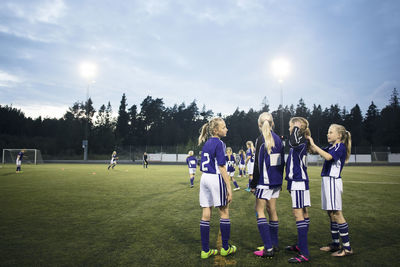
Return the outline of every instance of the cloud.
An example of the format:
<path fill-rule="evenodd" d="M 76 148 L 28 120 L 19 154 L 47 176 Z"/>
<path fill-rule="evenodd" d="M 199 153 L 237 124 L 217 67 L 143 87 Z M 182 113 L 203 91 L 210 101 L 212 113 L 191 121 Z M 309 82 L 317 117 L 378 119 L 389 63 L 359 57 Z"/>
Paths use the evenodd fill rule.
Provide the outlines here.
<path fill-rule="evenodd" d="M 37 1 L 27 2 L 23 4 L 19 4 L 12 2 L 6 3 L 5 5 L 8 10 L 10 10 L 13 15 L 18 18 L 25 19 L 32 23 L 42 22 L 45 23 L 57 23 L 57 20 L 65 14 L 66 6 L 63 0 L 54 0 L 52 1 L 48 0 L 44 1 L 38 3 Z"/>
<path fill-rule="evenodd" d="M 22 80 L 18 77 L 8 73 L 0 70 L 0 87 L 8 87 L 13 85 L 17 83 L 20 83 Z"/>

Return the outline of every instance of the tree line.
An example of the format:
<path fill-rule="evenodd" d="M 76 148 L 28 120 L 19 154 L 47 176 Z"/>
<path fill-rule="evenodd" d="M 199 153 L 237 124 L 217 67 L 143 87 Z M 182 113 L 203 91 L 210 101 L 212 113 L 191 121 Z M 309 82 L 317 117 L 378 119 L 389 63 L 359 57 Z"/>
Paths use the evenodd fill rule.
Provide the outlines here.
<path fill-rule="evenodd" d="M 125 146 L 174 146 L 188 148 L 196 147 L 200 127 L 214 116 L 221 116 L 203 106 L 199 108 L 195 99 L 188 106 L 184 103 L 176 104 L 171 107 L 166 107 L 162 98 L 155 98 L 148 96 L 141 102 L 140 107 L 133 105 L 129 106 L 126 95 L 122 94 L 117 117 L 112 117 L 112 107 L 110 102 L 102 105 L 96 111 L 90 98 L 84 102 L 75 102 L 66 112 L 62 118 L 34 118 L 26 117 L 22 110 L 9 106 L 0 106 L 0 148 L 36 148 L 41 150 L 42 154 L 60 157 L 70 155 L 82 155 L 82 140 L 89 140 L 89 155 L 100 154 L 108 154 L 112 151 Z M 388 104 L 380 110 L 372 101 L 364 115 L 357 104 L 349 110 L 336 104 L 324 108 L 315 104 L 311 108 L 307 107 L 303 99 L 298 100 L 297 105 L 279 106 L 277 110 L 271 111 L 266 98 L 262 101 L 260 109 L 250 109 L 246 112 L 238 108 L 230 115 L 222 116 L 225 120 L 229 130 L 224 142 L 235 150 L 244 147 L 246 140 L 255 140 L 259 133 L 257 126 L 257 120 L 260 113 L 266 111 L 272 113 L 275 123 L 275 131 L 282 136 L 288 137 L 288 120 L 294 116 L 305 117 L 309 122 L 312 135 L 317 143 L 321 145 L 327 145 L 326 132 L 331 123 L 343 124 L 351 133 L 354 146 L 380 146 L 398 150 L 400 146 L 398 135 L 400 131 L 400 105 L 397 91 L 394 87 Z M 281 122 L 283 116 L 283 128 Z"/>

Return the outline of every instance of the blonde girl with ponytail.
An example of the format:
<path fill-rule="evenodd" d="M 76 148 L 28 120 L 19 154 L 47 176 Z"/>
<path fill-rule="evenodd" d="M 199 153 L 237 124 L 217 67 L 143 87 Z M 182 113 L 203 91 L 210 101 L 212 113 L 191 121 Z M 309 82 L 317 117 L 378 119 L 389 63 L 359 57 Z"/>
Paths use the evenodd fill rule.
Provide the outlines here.
<path fill-rule="evenodd" d="M 308 137 L 310 143 L 311 149 L 317 153 L 325 159 L 321 174 L 322 178 L 321 189 L 321 195 L 322 209 L 327 211 L 331 225 L 331 230 L 332 242 L 327 245 L 320 248 L 321 251 L 332 252 L 332 256 L 341 257 L 351 255 L 354 253 L 350 245 L 350 240 L 348 232 L 348 225 L 342 213 L 342 201 L 343 183 L 341 177 L 341 172 L 344 166 L 348 161 L 351 153 L 351 136 L 350 132 L 346 130 L 344 126 L 336 124 L 331 124 L 328 130 L 327 136 L 327 140 L 330 145 L 327 147 L 322 149 L 316 145 L 311 137 Z M 342 248 L 340 248 L 340 238 L 342 241 Z"/>
<path fill-rule="evenodd" d="M 251 190 L 256 195 L 256 202 L 257 224 L 261 238 L 264 243 L 262 247 L 258 247 L 254 253 L 256 256 L 272 258 L 275 252 L 279 251 L 278 244 L 278 218 L 276 210 L 276 202 L 282 187 L 284 164 L 284 147 L 281 138 L 273 132 L 274 123 L 272 114 L 265 112 L 260 114 L 258 121 L 258 126 L 261 134 L 256 141 L 255 159 L 254 166 L 253 179 L 250 184 Z M 266 208 L 269 218 L 268 224 L 265 213 Z"/>
<path fill-rule="evenodd" d="M 309 186 L 309 179 L 307 171 L 307 152 L 309 149 L 309 144 L 307 138 L 311 133 L 307 119 L 300 117 L 292 117 L 289 122 L 289 129 L 290 135 L 288 145 L 289 143 L 289 154 L 286 163 L 286 171 L 287 189 L 291 195 L 292 203 L 292 209 L 296 224 L 298 238 L 297 243 L 291 246 L 287 246 L 285 250 L 299 253 L 294 257 L 287 259 L 289 263 L 310 262 L 310 255 L 308 247 L 308 232 L 310 221 L 308 211 L 308 209 L 311 205 L 311 200 Z"/>
<path fill-rule="evenodd" d="M 201 258 L 205 259 L 217 254 L 218 250 L 209 248 L 209 236 L 212 207 L 219 207 L 220 221 L 220 227 L 222 243 L 222 247 L 220 251 L 220 256 L 227 256 L 236 252 L 236 246 L 229 244 L 230 232 L 229 204 L 232 200 L 232 191 L 229 177 L 225 166 L 226 162 L 225 153 L 226 147 L 224 143 L 221 139 L 226 136 L 228 130 L 223 119 L 219 118 L 215 118 L 203 125 L 200 131 L 200 135 L 198 139 L 199 145 L 204 143 L 202 148 L 200 170 L 203 172 L 201 177 L 199 198 L 202 209 L 202 215 L 200 225 L 201 242 L 202 244 Z"/>

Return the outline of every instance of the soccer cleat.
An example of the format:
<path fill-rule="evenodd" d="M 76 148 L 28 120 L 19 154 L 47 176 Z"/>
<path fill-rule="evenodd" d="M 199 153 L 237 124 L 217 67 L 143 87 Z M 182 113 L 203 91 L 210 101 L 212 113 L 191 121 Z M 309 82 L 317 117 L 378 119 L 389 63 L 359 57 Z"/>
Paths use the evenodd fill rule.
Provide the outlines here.
<path fill-rule="evenodd" d="M 237 247 L 233 245 L 229 245 L 228 249 L 226 250 L 222 247 L 220 251 L 220 255 L 223 256 L 227 256 L 236 252 L 237 251 Z"/>
<path fill-rule="evenodd" d="M 297 244 L 294 245 L 285 247 L 286 252 L 287 251 L 296 252 L 300 252 L 300 250 Z"/>
<path fill-rule="evenodd" d="M 321 251 L 330 252 L 335 252 L 340 250 L 340 248 L 339 244 L 333 243 L 331 243 L 326 246 L 320 248 Z"/>
<path fill-rule="evenodd" d="M 254 252 L 254 255 L 261 257 L 267 258 L 270 259 L 274 256 L 274 251 L 273 249 L 269 250 L 268 250 L 262 249 L 264 250 L 258 250 Z"/>
<path fill-rule="evenodd" d="M 238 187 L 233 190 L 235 191 L 240 190 L 240 187 Z"/>
<path fill-rule="evenodd" d="M 350 256 L 354 254 L 353 250 L 351 249 L 352 250 L 347 250 L 343 248 L 331 254 L 331 256 L 338 257 Z"/>
<path fill-rule="evenodd" d="M 210 257 L 211 256 L 217 255 L 218 254 L 218 250 L 216 249 L 209 249 L 209 251 L 208 252 L 202 251 L 201 252 L 201 257 L 202 259 L 206 259 Z"/>
<path fill-rule="evenodd" d="M 279 247 L 275 246 L 273 246 L 273 250 L 275 254 L 276 253 L 280 251 Z M 257 251 L 258 250 L 261 251 L 259 250 L 264 250 L 264 246 L 261 246 L 257 247 Z"/>
<path fill-rule="evenodd" d="M 289 259 L 288 260 L 289 263 L 297 263 L 308 262 L 310 261 L 310 257 L 309 256 L 301 255 L 303 254 L 299 254 L 294 257 Z"/>
<path fill-rule="evenodd" d="M 250 188 L 246 188 L 245 191 L 250 192 L 252 190 Z"/>

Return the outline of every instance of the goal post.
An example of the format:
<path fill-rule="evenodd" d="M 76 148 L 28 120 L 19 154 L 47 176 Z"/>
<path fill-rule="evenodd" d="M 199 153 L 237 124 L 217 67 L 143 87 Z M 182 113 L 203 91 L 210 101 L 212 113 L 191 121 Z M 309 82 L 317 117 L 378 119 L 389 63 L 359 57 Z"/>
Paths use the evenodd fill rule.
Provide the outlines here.
<path fill-rule="evenodd" d="M 40 150 L 36 149 L 3 149 L 2 154 L 2 164 L 6 164 L 11 163 L 15 164 L 18 153 L 22 150 L 24 150 L 24 155 L 22 159 L 23 164 L 39 164 L 43 163 L 43 159 Z"/>

